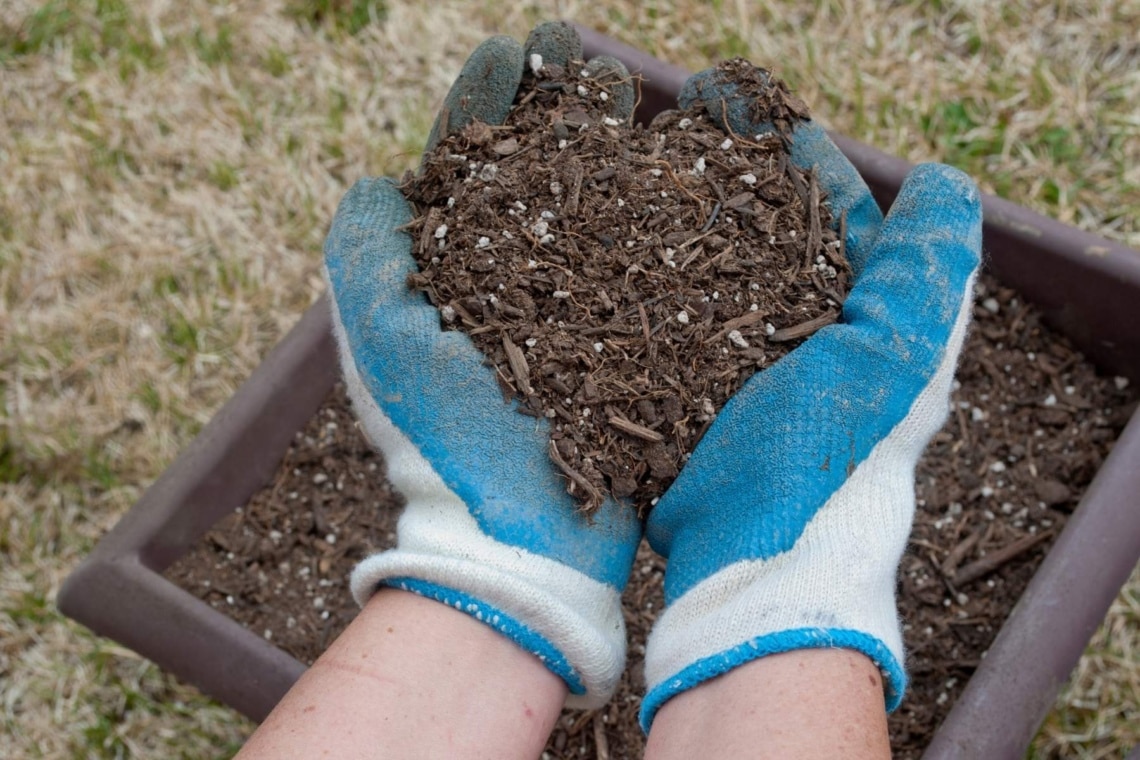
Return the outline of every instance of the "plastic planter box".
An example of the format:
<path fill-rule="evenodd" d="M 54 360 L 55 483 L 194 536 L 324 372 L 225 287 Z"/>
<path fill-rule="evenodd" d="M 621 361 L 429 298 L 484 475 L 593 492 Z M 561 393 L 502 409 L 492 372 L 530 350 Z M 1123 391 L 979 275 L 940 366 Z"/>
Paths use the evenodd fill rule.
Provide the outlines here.
<path fill-rule="evenodd" d="M 262 721 L 305 667 L 283 651 L 165 579 L 161 573 L 186 552 L 222 517 L 248 501 L 273 475 L 294 434 L 314 414 L 331 389 L 338 372 L 325 299 L 315 304 L 201 433 L 72 574 L 58 595 L 63 613 L 138 652 L 253 719 Z M 1087 643 L 1140 556 L 1140 519 L 1135 506 L 1140 487 L 1140 416 L 1135 415 L 926 752 L 925 757 L 1020 758 Z M 1140 380 L 1140 253 L 1049 219 L 989 195 L 985 198 L 985 245 L 993 273 L 1043 309 L 1051 321 L 1101 367 Z M 639 116 L 644 121 L 671 105 L 687 73 L 589 30 L 581 30 L 588 57 L 605 52 L 616 56 L 644 77 Z M 882 205 L 890 204 L 909 164 L 838 135 L 835 140 L 863 174 Z"/>

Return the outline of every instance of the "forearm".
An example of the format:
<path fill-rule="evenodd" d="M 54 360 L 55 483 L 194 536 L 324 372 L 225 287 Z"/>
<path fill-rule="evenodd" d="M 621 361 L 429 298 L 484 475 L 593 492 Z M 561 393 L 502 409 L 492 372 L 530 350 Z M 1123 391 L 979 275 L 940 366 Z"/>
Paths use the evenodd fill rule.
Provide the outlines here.
<path fill-rule="evenodd" d="M 376 594 L 331 648 L 308 670 L 238 754 L 244 760 L 260 758 L 534 758 L 539 756 L 567 695 L 565 685 L 534 657 L 474 618 L 433 601 L 406 592 L 384 589 Z"/>
<path fill-rule="evenodd" d="M 796 758 L 839 757 L 861 760 L 890 757 L 881 675 L 872 662 L 860 653 L 839 649 L 798 650 L 756 660 L 676 696 L 661 708 L 649 734 L 646 760 L 669 760 L 673 758 Z"/>

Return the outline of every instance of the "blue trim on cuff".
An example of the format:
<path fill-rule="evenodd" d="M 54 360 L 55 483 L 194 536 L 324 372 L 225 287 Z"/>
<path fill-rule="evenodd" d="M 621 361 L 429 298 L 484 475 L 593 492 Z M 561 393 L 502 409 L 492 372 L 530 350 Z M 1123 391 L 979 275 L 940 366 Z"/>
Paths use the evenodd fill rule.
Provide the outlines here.
<path fill-rule="evenodd" d="M 643 731 L 648 732 L 656 713 L 664 703 L 678 694 L 751 661 L 765 656 L 797 650 L 819 648 L 838 648 L 858 651 L 868 656 L 881 672 L 884 678 L 886 711 L 891 713 L 900 705 L 906 686 L 906 674 L 901 664 L 880 640 L 865 633 L 846 629 L 802 628 L 756 637 L 723 652 L 698 660 L 662 682 L 648 692 L 642 703 L 639 719 Z"/>
<path fill-rule="evenodd" d="M 497 608 L 465 593 L 429 582 L 407 577 L 386 578 L 379 584 L 411 592 L 442 603 L 467 614 L 492 628 L 513 641 L 523 649 L 533 654 L 551 671 L 563 679 L 572 695 L 582 695 L 587 692 L 576 670 L 559 650 L 544 637 L 523 623 Z"/>

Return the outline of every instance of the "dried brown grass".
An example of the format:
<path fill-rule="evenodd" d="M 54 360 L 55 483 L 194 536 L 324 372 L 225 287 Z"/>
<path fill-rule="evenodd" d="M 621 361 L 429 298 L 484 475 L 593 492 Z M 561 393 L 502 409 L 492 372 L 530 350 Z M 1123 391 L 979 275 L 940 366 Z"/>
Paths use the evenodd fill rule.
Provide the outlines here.
<path fill-rule="evenodd" d="M 830 126 L 910 159 L 947 160 L 972 172 L 984 186 L 1063 220 L 1140 247 L 1140 47 L 1140 2 L 879 3 L 851 1 L 745 3 L 741 0 L 589 3 L 388 2 L 386 18 L 353 36 L 327 21 L 315 29 L 296 18 L 296 0 L 255 0 L 238 4 L 147 0 L 123 6 L 90 0 L 57 0 L 33 22 L 39 3 L 17 0 L 0 4 L 0 369 L 4 403 L 0 430 L 0 689 L 0 757 L 227 756 L 251 726 L 135 656 L 60 618 L 53 601 L 63 577 L 219 406 L 318 294 L 319 245 L 340 195 L 360 175 L 397 172 L 414 163 L 438 102 L 468 51 L 485 35 L 502 31 L 521 38 L 536 20 L 571 16 L 691 69 L 735 53 L 779 67 Z M 1113 757 L 1140 740 L 1140 663 L 1137 656 L 1138 576 L 1116 604 L 1035 745 L 1039 756 Z"/>

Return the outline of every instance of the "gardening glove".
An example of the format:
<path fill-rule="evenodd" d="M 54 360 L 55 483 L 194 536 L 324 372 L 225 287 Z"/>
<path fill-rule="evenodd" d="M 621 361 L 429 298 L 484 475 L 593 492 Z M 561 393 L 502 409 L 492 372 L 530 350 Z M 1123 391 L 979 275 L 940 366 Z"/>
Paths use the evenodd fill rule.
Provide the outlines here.
<path fill-rule="evenodd" d="M 947 416 L 953 374 L 969 321 L 973 284 L 980 261 L 981 221 L 979 194 L 972 180 L 943 165 L 922 165 L 911 171 L 885 221 L 859 175 L 816 122 L 800 122 L 791 135 L 791 158 L 799 167 L 815 170 L 829 197 L 834 219 L 846 219 L 846 249 L 855 277 L 839 323 L 826 327 L 775 364 L 755 375 L 729 400 L 647 522 L 648 542 L 668 560 L 665 582 L 666 608 L 650 634 L 646 656 L 647 694 L 639 717 L 647 732 L 657 710 L 671 697 L 759 657 L 798 649 L 840 647 L 865 653 L 883 672 L 887 710 L 897 707 L 905 690 L 902 641 L 894 594 L 896 569 L 909 535 L 914 512 L 914 468 L 923 449 Z M 710 70 L 692 77 L 681 90 L 682 108 L 703 101 L 711 114 L 725 114 L 721 127 L 748 138 L 774 130 L 737 89 Z"/>
<path fill-rule="evenodd" d="M 610 697 L 623 670 L 626 647 L 620 595 L 627 581 L 642 528 L 632 508 L 609 501 L 589 520 L 580 513 L 549 458 L 549 423 L 526 416 L 504 399 L 493 370 L 465 333 L 441 330 L 440 312 L 406 282 L 417 269 L 409 235 L 402 229 L 414 215 L 395 183 L 387 179 L 362 179 L 342 199 L 324 248 L 335 335 L 348 392 L 365 433 L 386 459 L 388 478 L 408 502 L 398 525 L 398 547 L 363 560 L 351 576 L 352 593 L 362 606 L 381 584 L 407 590 L 455 607 L 502 633 L 536 656 L 568 685 L 571 706 L 597 707 Z M 445 135 L 475 120 L 500 125 L 508 114 L 526 64 L 577 61 L 583 53 L 576 33 L 563 23 L 537 27 L 524 47 L 506 36 L 489 39 L 471 55 L 447 97 L 429 141 L 429 149 Z M 608 60 L 589 62 L 595 73 L 607 69 L 628 83 L 628 73 Z M 634 99 L 624 99 L 627 117 Z"/>

